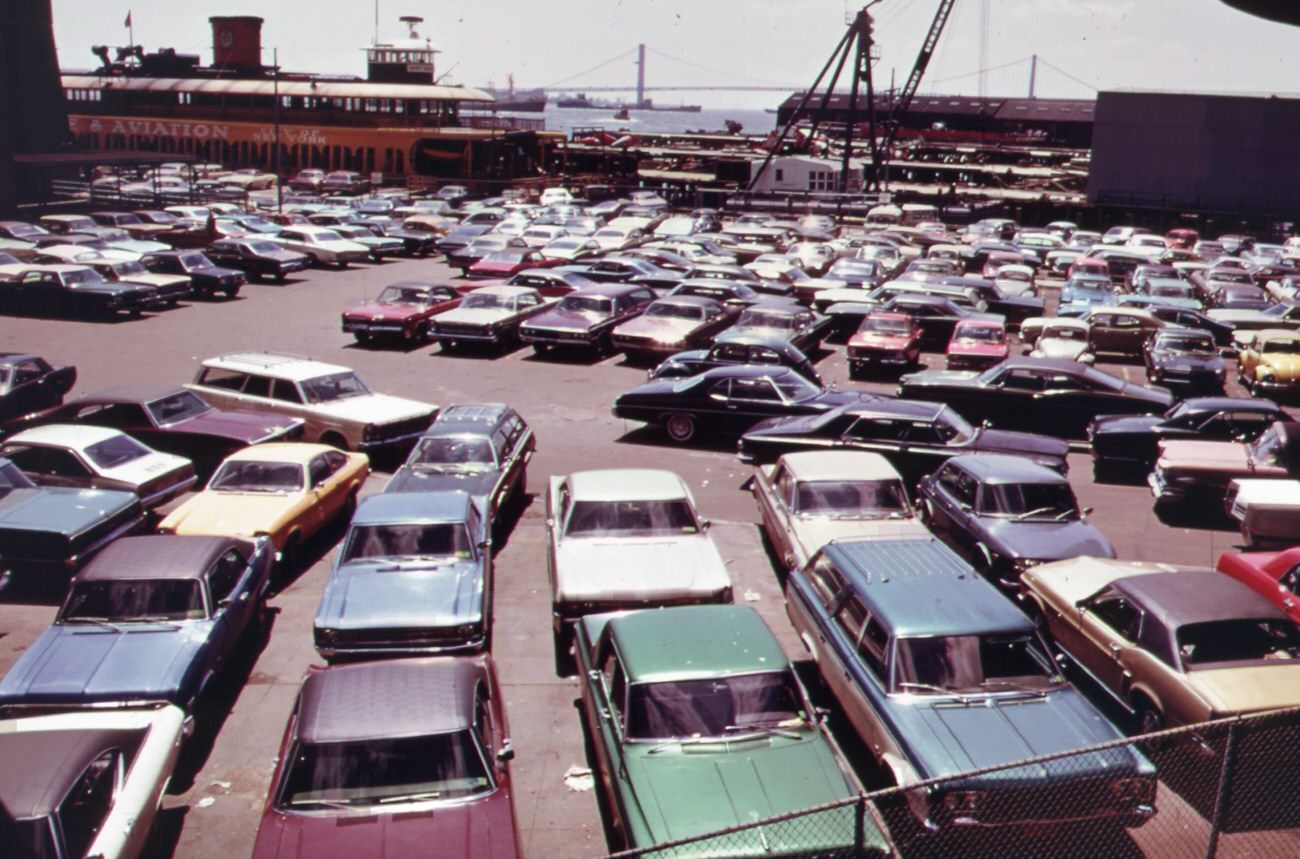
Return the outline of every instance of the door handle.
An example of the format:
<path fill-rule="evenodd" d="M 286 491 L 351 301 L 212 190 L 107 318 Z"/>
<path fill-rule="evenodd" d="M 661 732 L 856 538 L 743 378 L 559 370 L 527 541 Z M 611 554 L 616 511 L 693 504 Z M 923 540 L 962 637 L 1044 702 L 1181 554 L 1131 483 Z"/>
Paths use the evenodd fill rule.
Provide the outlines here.
<path fill-rule="evenodd" d="M 1107 648 L 1111 654 L 1116 655 L 1120 653 L 1121 649 L 1120 645 L 1113 642 L 1107 644 Z"/>

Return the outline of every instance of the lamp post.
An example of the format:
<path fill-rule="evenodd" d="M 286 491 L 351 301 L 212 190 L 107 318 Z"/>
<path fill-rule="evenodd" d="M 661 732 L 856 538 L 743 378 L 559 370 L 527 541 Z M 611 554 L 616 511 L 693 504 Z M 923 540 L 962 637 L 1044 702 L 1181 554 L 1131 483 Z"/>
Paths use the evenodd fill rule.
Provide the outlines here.
<path fill-rule="evenodd" d="M 274 48 L 273 53 L 273 64 L 272 68 L 273 82 L 274 150 L 274 160 L 277 194 L 277 213 L 283 214 L 283 194 L 282 153 L 280 127 L 280 99 L 278 91 L 278 48 Z"/>

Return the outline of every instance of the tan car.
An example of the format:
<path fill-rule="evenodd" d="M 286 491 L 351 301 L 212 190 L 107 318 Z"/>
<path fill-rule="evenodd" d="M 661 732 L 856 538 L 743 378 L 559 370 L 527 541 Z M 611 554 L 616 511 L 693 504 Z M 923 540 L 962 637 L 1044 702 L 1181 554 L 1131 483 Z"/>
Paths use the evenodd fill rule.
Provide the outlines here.
<path fill-rule="evenodd" d="M 298 443 L 270 443 L 248 447 L 231 455 L 216 469 L 206 488 L 169 514 L 158 527 L 159 533 L 187 535 L 219 535 L 251 538 L 264 535 L 271 539 L 284 566 L 294 568 L 301 545 L 335 518 L 350 516 L 361 488 L 369 473 L 369 458 L 363 453 L 346 453 L 326 445 Z"/>
<path fill-rule="evenodd" d="M 838 451 L 812 451 L 784 454 L 773 465 L 757 467 L 750 485 L 762 519 L 763 529 L 786 569 L 802 569 L 814 553 L 834 539 L 871 537 L 880 539 L 925 538 L 931 535 L 913 512 L 904 483 L 896 469 L 879 453 L 842 450 Z"/>
<path fill-rule="evenodd" d="M 1210 569 L 1094 558 L 1080 558 L 1035 566 L 1022 575 L 1022 594 L 1027 612 L 1037 617 L 1056 646 L 1134 716 L 1141 733 L 1218 718 L 1300 705 L 1300 630 L 1280 609 L 1239 581 Z"/>
<path fill-rule="evenodd" d="M 1255 332 L 1247 332 L 1238 354 L 1237 371 L 1238 381 L 1256 396 L 1265 396 L 1280 391 L 1293 391 L 1300 388 L 1300 331 L 1288 329 L 1265 329 Z"/>
<path fill-rule="evenodd" d="M 375 451 L 413 444 L 436 417 L 438 406 L 374 392 L 349 368 L 288 355 L 249 352 L 228 354 L 203 361 L 193 383 L 186 385 L 218 408 L 283 414 L 305 420 L 303 439 L 329 444 L 343 450 Z"/>
<path fill-rule="evenodd" d="M 1089 344 L 1093 353 L 1107 353 L 1123 355 L 1134 358 L 1141 358 L 1143 346 L 1156 330 L 1170 326 L 1167 322 L 1160 320 L 1144 309 L 1129 307 L 1099 306 L 1090 310 L 1084 318 L 1089 324 Z"/>

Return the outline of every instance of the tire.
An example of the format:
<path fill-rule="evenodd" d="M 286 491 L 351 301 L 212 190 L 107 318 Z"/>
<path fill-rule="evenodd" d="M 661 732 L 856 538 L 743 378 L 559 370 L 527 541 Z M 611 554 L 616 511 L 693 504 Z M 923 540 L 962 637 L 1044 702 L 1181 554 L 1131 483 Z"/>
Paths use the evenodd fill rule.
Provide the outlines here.
<path fill-rule="evenodd" d="M 372 335 L 367 332 L 357 331 L 354 334 L 354 339 L 358 344 L 365 345 L 370 343 L 372 339 Z"/>
<path fill-rule="evenodd" d="M 278 565 L 279 577 L 281 581 L 285 581 L 290 575 L 298 571 L 300 566 L 300 536 L 295 532 L 289 536 L 280 554 Z"/>
<path fill-rule="evenodd" d="M 532 347 L 533 351 L 536 356 L 544 356 L 549 349 L 549 348 L 546 344 L 536 343 Z"/>
<path fill-rule="evenodd" d="M 339 512 L 337 517 L 338 521 L 345 525 L 349 524 L 358 506 L 357 490 L 350 492 Z"/>
<path fill-rule="evenodd" d="M 1157 708 L 1148 701 L 1139 700 L 1136 707 L 1136 724 L 1140 734 L 1147 734 L 1162 730 L 1165 726 L 1164 718 Z"/>
<path fill-rule="evenodd" d="M 415 331 L 413 337 L 414 342 L 426 345 L 430 342 L 430 333 L 428 324 L 426 323 L 418 326 Z"/>
<path fill-rule="evenodd" d="M 236 298 L 239 291 L 239 287 L 234 287 L 224 291 L 224 295 L 227 300 L 232 300 Z"/>
<path fill-rule="evenodd" d="M 696 433 L 696 422 L 693 416 L 685 414 L 675 414 L 669 416 L 664 423 L 664 431 L 671 440 L 677 443 L 682 444 L 689 442 Z"/>
<path fill-rule="evenodd" d="M 340 434 L 331 431 L 324 433 L 318 441 L 322 444 L 330 445 L 342 451 L 349 450 L 347 442 Z"/>
<path fill-rule="evenodd" d="M 341 271 L 347 269 L 349 266 L 349 262 L 346 260 L 339 260 L 336 264 L 337 269 Z"/>
<path fill-rule="evenodd" d="M 850 364 L 848 370 L 848 376 L 850 380 L 858 380 L 862 378 L 863 373 L 860 365 Z"/>

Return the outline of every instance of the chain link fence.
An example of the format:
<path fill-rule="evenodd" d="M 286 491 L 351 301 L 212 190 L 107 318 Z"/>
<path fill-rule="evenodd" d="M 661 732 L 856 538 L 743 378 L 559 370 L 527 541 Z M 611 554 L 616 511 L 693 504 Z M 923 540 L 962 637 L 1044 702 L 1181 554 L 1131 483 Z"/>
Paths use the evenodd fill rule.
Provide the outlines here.
<path fill-rule="evenodd" d="M 752 856 L 863 857 L 878 856 L 979 859 L 1037 859 L 1063 857 L 1118 859 L 1236 859 L 1280 859 L 1300 856 L 1300 712 L 1299 708 L 1248 717 L 1232 718 L 1158 732 L 1076 751 L 967 772 L 956 776 L 871 792 L 836 803 L 696 836 L 614 853 L 609 859 L 693 859 Z"/>

